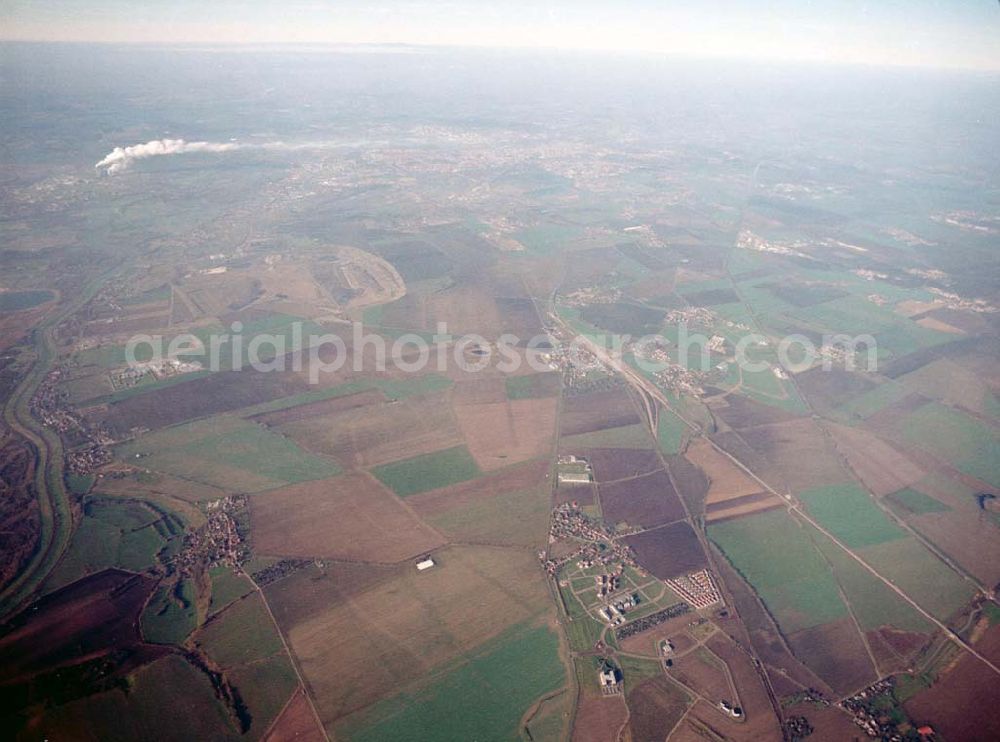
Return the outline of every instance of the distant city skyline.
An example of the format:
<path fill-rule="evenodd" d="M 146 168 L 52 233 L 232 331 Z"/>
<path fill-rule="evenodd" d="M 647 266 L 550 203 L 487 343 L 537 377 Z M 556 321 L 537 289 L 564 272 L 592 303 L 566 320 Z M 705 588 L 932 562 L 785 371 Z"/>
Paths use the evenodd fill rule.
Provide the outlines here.
<path fill-rule="evenodd" d="M 633 0 L 611 4 L 594 0 L 486 3 L 469 0 L 388 0 L 378 3 L 295 0 L 286 3 L 222 0 L 205 3 L 188 0 L 93 0 L 7 0 L 0 5 L 0 40 L 180 44 L 397 44 L 631 52 L 742 59 L 963 68 L 1000 71 L 1000 4 L 994 0 L 717 0 L 711 3 Z"/>

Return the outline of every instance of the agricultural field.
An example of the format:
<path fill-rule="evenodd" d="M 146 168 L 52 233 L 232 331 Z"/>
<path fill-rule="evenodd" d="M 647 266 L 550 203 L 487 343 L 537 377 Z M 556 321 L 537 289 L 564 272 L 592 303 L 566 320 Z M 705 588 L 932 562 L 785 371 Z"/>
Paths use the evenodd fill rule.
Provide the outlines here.
<path fill-rule="evenodd" d="M 906 537 L 906 532 L 887 517 L 874 503 L 869 495 L 854 483 L 815 488 L 799 493 L 798 497 L 818 523 L 840 541 L 852 549 L 877 545 Z"/>
<path fill-rule="evenodd" d="M 738 572 L 753 586 L 783 630 L 790 633 L 847 617 L 847 609 L 840 597 L 838 587 L 826 563 L 811 541 L 807 526 L 794 519 L 785 511 L 776 510 L 709 525 L 707 529 L 708 536 L 722 551 Z M 781 556 L 774 554 L 771 544 L 781 543 Z"/>
<path fill-rule="evenodd" d="M 288 557 L 321 557 L 365 561 L 396 562 L 413 557 L 442 545 L 443 539 L 419 519 L 382 484 L 367 472 L 350 472 L 336 477 L 291 485 L 258 494 L 250 503 L 251 533 L 255 553 Z"/>
<path fill-rule="evenodd" d="M 118 458 L 134 463 L 140 462 L 146 468 L 216 486 L 228 492 L 256 492 L 294 483 L 329 477 L 339 473 L 340 467 L 332 461 L 304 451 L 286 438 L 271 432 L 259 425 L 236 417 L 221 416 L 148 434 L 119 447 L 116 451 Z"/>
<path fill-rule="evenodd" d="M 138 501 L 111 499 L 89 496 L 83 502 L 83 516 L 69 548 L 46 583 L 46 590 L 53 590 L 93 573 L 114 567 L 134 572 L 146 570 L 158 563 L 157 554 L 173 539 L 179 539 L 183 531 L 182 524 L 170 515 L 166 515 Z"/>
<path fill-rule="evenodd" d="M 451 448 L 377 466 L 372 470 L 374 475 L 397 495 L 404 498 L 416 494 L 472 479 L 478 476 L 482 473 L 465 445 Z"/>
<path fill-rule="evenodd" d="M 610 524 L 622 523 L 634 527 L 650 528 L 686 518 L 685 510 L 668 474 L 662 470 L 653 473 L 597 486 L 603 519 Z"/>
<path fill-rule="evenodd" d="M 533 704 L 566 683 L 565 671 L 558 655 L 558 639 L 551 627 L 520 624 L 512 627 L 499 636 L 463 656 L 461 660 L 441 668 L 397 696 L 390 697 L 336 724 L 333 729 L 338 739 L 378 742 L 419 738 L 423 740 L 490 739 L 513 739 L 519 737 L 521 719 Z"/>
<path fill-rule="evenodd" d="M 694 572 L 705 567 L 707 562 L 703 549 L 690 525 L 686 522 L 678 522 L 626 537 L 625 542 L 635 551 L 638 562 L 652 574 L 661 579 L 669 579 L 678 575 Z"/>
<path fill-rule="evenodd" d="M 419 573 L 411 563 L 392 568 L 357 568 L 339 583 L 290 577 L 264 591 L 313 694 L 324 724 L 335 725 L 338 720 L 403 691 L 410 684 L 460 659 L 515 625 L 541 618 L 551 611 L 551 604 L 536 557 L 530 550 L 477 547 L 451 547 L 434 553 L 435 567 Z M 342 683 L 335 669 L 346 666 L 366 666 L 350 685 Z M 331 599 L 332 594 L 315 595 L 318 586 L 350 599 Z M 362 619 L 364 630 L 357 630 Z"/>

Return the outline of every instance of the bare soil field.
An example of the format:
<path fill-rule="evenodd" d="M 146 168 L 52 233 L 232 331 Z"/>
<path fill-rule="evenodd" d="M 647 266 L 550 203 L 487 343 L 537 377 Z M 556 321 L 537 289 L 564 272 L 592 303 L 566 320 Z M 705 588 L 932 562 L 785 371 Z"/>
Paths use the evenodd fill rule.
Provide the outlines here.
<path fill-rule="evenodd" d="M 411 565 L 387 565 L 350 562 L 322 561 L 322 566 L 311 563 L 263 586 L 265 596 L 280 625 L 289 626 L 303 622 L 327 610 L 333 605 L 344 602 L 350 602 L 354 597 L 396 578 Z"/>
<path fill-rule="evenodd" d="M 576 502 L 581 506 L 593 505 L 596 501 L 595 494 L 595 486 L 591 484 L 581 484 L 579 485 L 565 485 L 557 486 L 553 491 L 553 507 L 566 503 Z"/>
<path fill-rule="evenodd" d="M 823 432 L 812 419 L 801 419 L 779 424 L 756 427 L 740 431 L 740 435 L 755 451 L 772 465 L 788 488 L 794 492 L 810 489 L 814 487 L 850 481 L 850 474 L 843 466 Z"/>
<path fill-rule="evenodd" d="M 454 411 L 460 430 L 474 459 L 483 471 L 492 471 L 511 464 L 546 455 L 551 449 L 555 432 L 558 403 L 557 398 L 516 400 L 482 404 L 455 404 Z"/>
<path fill-rule="evenodd" d="M 647 570 L 660 579 L 669 579 L 678 575 L 691 573 L 707 566 L 707 560 L 700 543 L 690 525 L 685 522 L 680 522 L 630 536 L 625 538 L 626 543 L 635 550 L 637 560 Z"/>
<path fill-rule="evenodd" d="M 444 539 L 420 520 L 411 510 L 368 473 L 358 472 L 327 479 L 302 483 L 262 493 L 251 499 L 251 533 L 255 553 L 286 557 L 327 557 L 337 559 L 391 563 L 411 558 L 444 544 Z"/>
<path fill-rule="evenodd" d="M 709 442 L 703 439 L 697 439 L 690 444 L 684 457 L 704 472 L 710 482 L 705 502 L 709 505 L 760 492 L 761 486 L 741 470 L 730 460 L 711 446 Z"/>
<path fill-rule="evenodd" d="M 325 738 L 316 721 L 303 690 L 299 688 L 263 738 L 265 742 L 324 742 Z"/>
<path fill-rule="evenodd" d="M 666 457 L 669 472 L 674 481 L 679 494 L 694 515 L 699 514 L 703 511 L 705 499 L 710 486 L 708 479 L 703 471 L 681 455 Z"/>
<path fill-rule="evenodd" d="M 663 468 L 662 463 L 655 450 L 626 449 L 616 448 L 594 448 L 581 451 L 579 455 L 588 460 L 592 466 L 595 480 L 602 483 L 648 474 Z"/>
<path fill-rule="evenodd" d="M 632 526 L 647 528 L 683 519 L 686 514 L 682 503 L 679 498 L 667 473 L 663 470 L 642 476 L 599 485 L 598 489 L 603 517 L 609 523 L 626 523 Z"/>
<path fill-rule="evenodd" d="M 633 742 L 660 742 L 681 719 L 688 704 L 687 695 L 666 677 L 660 676 L 643 680 L 627 694 L 630 715 L 629 722 L 629 731 Z"/>
<path fill-rule="evenodd" d="M 856 373 L 834 366 L 827 370 L 819 366 L 795 375 L 795 381 L 802 395 L 812 404 L 822 410 L 829 410 L 841 404 L 844 400 L 858 396 L 877 386 L 876 382 L 864 375 Z"/>
<path fill-rule="evenodd" d="M 14 687 L 31 698 L 32 680 L 85 661 L 108 656 L 112 675 L 121 675 L 166 653 L 166 648 L 144 644 L 138 630 L 138 618 L 156 580 L 117 570 L 106 570 L 76 582 L 41 599 L 29 612 L 20 613 L 4 626 L 0 638 L 0 667 L 4 668 L 0 687 L 7 686 L 8 702 L 21 697 Z"/>
<path fill-rule="evenodd" d="M 510 332 L 506 319 L 501 313 L 493 296 L 479 286 L 459 286 L 440 293 L 436 293 L 426 297 L 424 309 L 428 328 L 436 328 L 439 322 L 446 323 L 448 332 L 452 334 L 478 334 L 488 338 L 495 338 L 504 333 Z"/>
<path fill-rule="evenodd" d="M 706 646 L 714 652 L 729 668 L 744 712 L 745 721 L 741 724 L 731 723 L 726 726 L 726 735 L 729 739 L 750 741 L 768 739 L 781 739 L 781 732 L 761 679 L 752 664 L 748 655 L 725 636 L 717 633 L 706 642 Z"/>
<path fill-rule="evenodd" d="M 295 600 L 295 591 L 280 595 L 271 590 L 268 597 L 275 601 L 275 612 L 316 701 L 324 725 L 391 694 L 443 664 L 456 659 L 511 626 L 533 618 L 550 609 L 549 596 L 535 555 L 527 550 L 454 547 L 435 553 L 436 567 L 419 573 L 412 565 L 400 566 L 388 580 L 381 580 L 343 600 L 318 604 L 315 611 L 305 616 L 293 606 L 282 605 L 278 598 Z M 352 683 L 342 682 L 343 668 L 363 668 L 362 672 L 352 673 Z"/>
<path fill-rule="evenodd" d="M 908 523 L 966 570 L 986 585 L 995 585 L 1000 582 L 1000 541 L 997 537 L 996 526 L 978 509 L 956 509 L 947 512 L 922 514 L 909 517 Z"/>
<path fill-rule="evenodd" d="M 787 421 L 796 418 L 793 414 L 775 407 L 763 404 L 739 395 L 734 394 L 726 397 L 724 401 L 727 404 L 721 405 L 714 401 L 712 406 L 715 413 L 720 417 L 731 427 L 738 430 L 744 428 Z"/>
<path fill-rule="evenodd" d="M 124 399 L 109 406 L 104 413 L 95 416 L 110 427 L 115 434 L 123 435 L 138 427 L 156 430 L 189 420 L 229 411 L 306 391 L 309 387 L 305 380 L 286 373 L 265 373 L 249 370 L 220 372 Z"/>
<path fill-rule="evenodd" d="M 641 421 L 626 390 L 622 389 L 615 389 L 568 397 L 564 400 L 560 423 L 560 434 L 565 437 L 635 424 Z"/>
<path fill-rule="evenodd" d="M 571 738 L 572 742 L 607 742 L 616 738 L 619 731 L 625 723 L 628 715 L 628 710 L 621 695 L 608 697 L 584 694 L 580 694 Z"/>
<path fill-rule="evenodd" d="M 543 332 L 542 324 L 539 318 L 533 301 L 526 298 L 497 298 L 496 304 L 505 327 L 504 332 L 515 334 L 524 344 Z"/>
<path fill-rule="evenodd" d="M 926 476 L 927 471 L 911 458 L 901 453 L 888 443 L 874 434 L 862 429 L 830 424 L 829 428 L 838 448 L 858 477 L 872 493 L 879 497 L 892 493 L 909 486 Z"/>
<path fill-rule="evenodd" d="M 875 680 L 876 673 L 857 628 L 850 617 L 797 632 L 788 637 L 789 643 L 798 658 L 827 682 L 839 696 L 861 688 Z"/>
<path fill-rule="evenodd" d="M 996 675 L 976 658 L 966 654 L 960 658 L 952 669 L 939 678 L 932 687 L 919 693 L 904 703 L 904 708 L 916 724 L 930 723 L 938 734 L 949 740 L 1000 740 L 1000 714 L 995 713 L 1000 701 L 1000 683 L 996 683 Z M 1000 633 L 997 626 L 990 630 L 995 637 Z M 988 636 L 984 640 L 994 641 Z"/>
<path fill-rule="evenodd" d="M 389 404 L 345 410 L 336 413 L 285 424 L 279 429 L 304 448 L 332 456 L 346 465 L 359 466 L 371 466 L 441 450 L 461 444 L 463 439 L 454 421 L 446 392 L 413 397 Z"/>
<path fill-rule="evenodd" d="M 370 390 L 299 405 L 281 410 L 253 415 L 250 419 L 269 426 L 278 426 L 311 418 L 336 413 L 385 402 L 387 397 L 379 390 Z"/>
<path fill-rule="evenodd" d="M 682 684 L 703 696 L 711 702 L 725 700 L 736 705 L 740 704 L 721 665 L 721 661 L 702 647 L 685 655 L 674 659 L 673 666 L 668 670 L 668 674 L 676 679 Z"/>

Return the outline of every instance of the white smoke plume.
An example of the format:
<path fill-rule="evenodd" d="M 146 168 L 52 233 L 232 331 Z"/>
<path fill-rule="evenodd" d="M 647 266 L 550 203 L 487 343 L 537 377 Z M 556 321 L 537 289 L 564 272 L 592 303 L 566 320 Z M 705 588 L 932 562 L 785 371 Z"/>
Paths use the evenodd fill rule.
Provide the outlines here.
<path fill-rule="evenodd" d="M 96 163 L 95 167 L 109 175 L 113 175 L 127 169 L 134 161 L 151 157 L 196 152 L 209 152 L 213 153 L 233 151 L 249 146 L 233 142 L 225 143 L 198 141 L 200 142 L 188 142 L 182 139 L 161 139 L 125 147 L 116 147 L 100 161 Z"/>

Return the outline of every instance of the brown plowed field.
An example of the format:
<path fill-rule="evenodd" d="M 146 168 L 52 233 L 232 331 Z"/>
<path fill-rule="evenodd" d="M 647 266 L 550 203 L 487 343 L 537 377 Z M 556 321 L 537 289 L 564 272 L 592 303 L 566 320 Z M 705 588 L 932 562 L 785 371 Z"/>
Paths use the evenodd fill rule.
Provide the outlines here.
<path fill-rule="evenodd" d="M 318 726 L 308 702 L 301 687 L 294 695 L 269 730 L 264 738 L 264 742 L 324 742 L 325 738 Z"/>
<path fill-rule="evenodd" d="M 625 542 L 634 549 L 638 562 L 648 571 L 660 579 L 669 579 L 679 575 L 694 572 L 707 566 L 707 559 L 693 530 L 687 522 L 681 522 L 626 537 Z"/>
<path fill-rule="evenodd" d="M 557 398 L 503 401 L 498 403 L 455 405 L 454 410 L 460 430 L 474 459 L 482 470 L 489 471 L 548 454 L 551 449 L 555 432 L 558 402 Z"/>
<path fill-rule="evenodd" d="M 685 510 L 666 471 L 658 471 L 644 476 L 599 485 L 598 489 L 603 517 L 609 523 L 626 523 L 631 526 L 648 528 L 685 518 Z"/>
<path fill-rule="evenodd" d="M 317 557 L 376 562 L 395 562 L 414 557 L 443 544 L 444 540 L 415 516 L 409 508 L 367 473 L 349 473 L 334 478 L 297 484 L 262 493 L 251 499 L 252 538 L 255 551 L 262 554 L 301 557 Z"/>
<path fill-rule="evenodd" d="M 793 419 L 797 416 L 783 410 L 756 402 L 740 395 L 732 394 L 724 400 L 729 404 L 717 406 L 713 403 L 713 409 L 731 428 L 738 429 L 786 421 Z"/>
<path fill-rule="evenodd" d="M 127 398 L 109 406 L 102 420 L 117 434 L 122 436 L 135 426 L 155 430 L 196 418 L 204 417 L 307 391 L 309 387 L 305 380 L 286 373 L 245 371 L 220 372 Z"/>
<path fill-rule="evenodd" d="M 687 709 L 688 701 L 686 693 L 666 677 L 659 676 L 640 681 L 639 685 L 628 691 L 627 700 L 630 713 L 629 726 L 632 742 L 661 742 L 678 723 Z"/>
<path fill-rule="evenodd" d="M 628 712 L 622 695 L 608 697 L 580 694 L 571 738 L 572 742 L 606 742 L 617 738 L 617 733 L 626 722 Z"/>
<path fill-rule="evenodd" d="M 735 697 L 734 692 L 721 665 L 721 660 L 707 653 L 705 649 L 701 648 L 674 659 L 673 666 L 668 670 L 668 674 L 675 678 L 684 685 L 698 693 L 714 704 L 722 699 L 739 706 L 739 699 Z"/>
<path fill-rule="evenodd" d="M 698 514 L 703 511 L 705 498 L 709 489 L 709 482 L 704 472 L 682 456 L 672 456 L 667 458 L 668 469 L 674 481 L 679 494 L 693 514 Z"/>
<path fill-rule="evenodd" d="M 16 616 L 3 628 L 0 640 L 0 665 L 3 669 L 0 685 L 13 685 L 50 671 L 117 652 L 123 653 L 124 658 L 116 658 L 111 664 L 129 663 L 129 655 L 143 655 L 148 662 L 168 650 L 143 644 L 136 624 L 146 600 L 155 585 L 155 580 L 114 569 L 109 569 L 78 581 L 41 599 L 31 609 Z"/>
<path fill-rule="evenodd" d="M 821 677 L 840 695 L 852 692 L 876 680 L 875 670 L 856 627 L 849 617 L 797 632 L 788 636 L 788 641 L 793 651 L 800 660 Z"/>
<path fill-rule="evenodd" d="M 559 434 L 564 437 L 634 424 L 641 422 L 641 418 L 636 411 L 628 394 L 623 388 L 608 391 L 594 392 L 582 395 L 568 397 L 564 400 Z"/>
<path fill-rule="evenodd" d="M 300 405 L 286 409 L 254 415 L 250 419 L 269 426 L 277 426 L 310 418 L 344 411 L 381 403 L 386 400 L 385 396 L 380 390 L 371 390 Z"/>
<path fill-rule="evenodd" d="M 1000 703 L 1000 686 L 994 673 L 980 661 L 965 653 L 952 669 L 939 678 L 932 687 L 916 695 L 904 703 L 904 707 L 916 724 L 930 724 L 946 740 L 1000 740 L 1000 715 L 996 711 Z M 1000 656 L 1000 626 L 994 626 L 976 647 L 986 655 Z"/>
<path fill-rule="evenodd" d="M 452 394 L 452 400 L 454 405 L 474 405 L 496 403 L 502 403 L 506 401 L 506 386 L 504 377 L 494 376 L 468 378 L 457 382 L 454 387 Z"/>
<path fill-rule="evenodd" d="M 757 493 L 761 490 L 761 485 L 746 474 L 724 455 L 720 453 L 705 439 L 697 439 L 688 447 L 685 457 L 703 471 L 709 480 L 709 488 L 704 502 L 709 505 Z"/>
<path fill-rule="evenodd" d="M 842 464 L 833 447 L 819 426 L 812 419 L 802 419 L 774 425 L 761 426 L 741 431 L 740 434 L 744 441 L 773 466 L 787 487 L 794 491 L 800 491 L 820 486 L 841 483 L 850 480 L 850 474 Z"/>
<path fill-rule="evenodd" d="M 305 449 L 332 456 L 347 466 L 370 466 L 432 452 L 459 445 L 464 442 L 454 421 L 446 393 L 417 396 L 391 403 L 347 410 L 336 413 L 285 424 L 279 429 Z"/>
<path fill-rule="evenodd" d="M 581 451 L 578 455 L 587 459 L 592 466 L 595 480 L 599 482 L 609 482 L 651 473 L 664 467 L 655 450 L 608 448 L 594 448 Z"/>
<path fill-rule="evenodd" d="M 903 454 L 874 434 L 861 429 L 831 424 L 829 429 L 835 440 L 838 449 L 847 460 L 852 469 L 871 492 L 880 497 L 907 487 L 923 478 L 928 473 L 917 462 Z"/>

